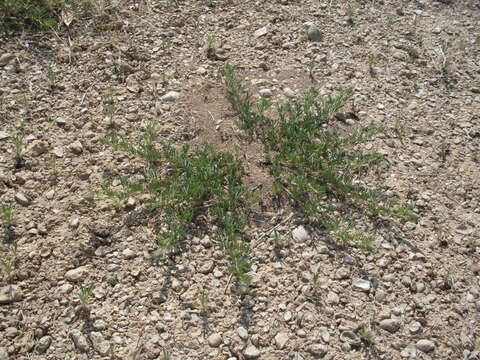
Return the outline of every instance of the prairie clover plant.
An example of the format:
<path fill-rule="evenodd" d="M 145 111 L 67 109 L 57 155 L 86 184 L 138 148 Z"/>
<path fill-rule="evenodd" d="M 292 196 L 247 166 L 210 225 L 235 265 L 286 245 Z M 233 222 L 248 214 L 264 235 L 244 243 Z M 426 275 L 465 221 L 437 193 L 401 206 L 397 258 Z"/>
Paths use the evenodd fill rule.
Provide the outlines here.
<path fill-rule="evenodd" d="M 242 285 L 248 287 L 251 278 L 247 275 L 251 265 L 248 260 L 249 246 L 242 238 L 242 232 L 248 221 L 249 202 L 253 199 L 242 184 L 243 166 L 232 153 L 215 151 L 208 143 L 193 149 L 186 145 L 179 149 L 168 143 L 161 144 L 158 149 L 155 143 L 156 133 L 155 125 L 150 124 L 137 143 L 114 134 L 104 137 L 104 143 L 116 150 L 121 150 L 146 160 L 148 164 L 143 172 L 145 180 L 140 182 L 125 178 L 121 179 L 122 191 L 108 190 L 104 187 L 104 192 L 111 198 L 124 199 L 135 193 L 149 193 L 148 205 L 153 209 L 158 209 L 161 214 L 161 219 L 169 230 L 158 233 L 157 244 L 163 254 L 167 255 L 178 249 L 181 243 L 194 228 L 199 226 L 200 215 L 213 218 L 218 228 L 217 233 L 223 250 L 227 253 L 230 263 L 229 269 Z"/>
<path fill-rule="evenodd" d="M 357 186 L 357 178 L 370 167 L 378 165 L 382 158 L 380 154 L 375 152 L 365 153 L 358 149 L 358 145 L 370 139 L 381 131 L 381 128 L 371 125 L 356 128 L 347 133 L 343 132 L 331 124 L 331 119 L 347 102 L 354 92 L 350 89 L 344 89 L 337 95 L 319 101 L 319 90 L 311 88 L 303 99 L 293 103 L 284 103 L 277 106 L 275 119 L 264 114 L 272 104 L 269 100 L 262 99 L 255 105 L 252 100 L 252 96 L 236 73 L 235 66 L 228 63 L 219 72 L 224 77 L 227 90 L 227 99 L 238 114 L 238 126 L 253 138 L 257 139 L 262 143 L 267 159 L 269 173 L 274 177 L 273 190 L 278 197 L 289 196 L 303 214 L 317 220 L 324 229 L 335 234 L 342 240 L 368 250 L 372 248 L 373 238 L 355 230 L 356 224 L 352 217 L 352 211 L 369 216 L 392 215 L 408 220 L 415 220 L 411 209 L 399 206 L 396 200 L 387 197 L 380 190 Z"/>

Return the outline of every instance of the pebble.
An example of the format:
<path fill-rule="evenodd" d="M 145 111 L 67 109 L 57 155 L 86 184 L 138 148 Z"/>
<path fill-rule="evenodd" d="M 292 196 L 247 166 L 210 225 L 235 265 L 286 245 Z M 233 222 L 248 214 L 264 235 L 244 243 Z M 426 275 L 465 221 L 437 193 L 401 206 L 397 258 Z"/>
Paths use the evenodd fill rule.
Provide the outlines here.
<path fill-rule="evenodd" d="M 46 352 L 50 346 L 52 342 L 52 338 L 49 336 L 44 336 L 40 338 L 35 347 L 35 351 L 40 354 L 42 354 Z"/>
<path fill-rule="evenodd" d="M 255 359 L 259 357 L 260 356 L 260 352 L 254 345 L 250 345 L 245 349 L 243 353 L 246 359 Z"/>
<path fill-rule="evenodd" d="M 77 217 L 76 217 L 72 219 L 71 220 L 69 226 L 73 228 L 78 228 L 80 221 L 81 220 Z"/>
<path fill-rule="evenodd" d="M 244 327 L 240 327 L 237 329 L 237 333 L 242 340 L 247 340 L 248 338 L 248 332 Z"/>
<path fill-rule="evenodd" d="M 90 339 L 94 348 L 100 355 L 104 356 L 108 354 L 110 349 L 110 343 L 104 339 L 103 335 L 99 332 L 91 332 L 89 336 Z"/>
<path fill-rule="evenodd" d="M 288 334 L 284 332 L 279 332 L 275 337 L 275 343 L 278 349 L 283 349 L 287 343 L 289 339 Z"/>
<path fill-rule="evenodd" d="M 254 37 L 257 38 L 265 35 L 269 32 L 268 31 L 267 27 L 263 27 L 259 29 L 254 32 Z"/>
<path fill-rule="evenodd" d="M 0 131 L 0 140 L 4 140 L 9 138 L 10 136 L 10 134 L 4 131 Z"/>
<path fill-rule="evenodd" d="M 19 333 L 18 329 L 14 327 L 8 327 L 3 330 L 3 331 L 6 337 L 10 338 L 12 339 L 16 337 Z"/>
<path fill-rule="evenodd" d="M 48 150 L 47 145 L 44 141 L 38 140 L 33 142 L 30 148 L 30 150 L 32 153 L 32 155 L 36 157 L 41 155 L 47 152 Z"/>
<path fill-rule="evenodd" d="M 5 53 L 0 56 L 0 66 L 4 66 L 8 64 L 15 58 L 13 54 L 9 53 Z"/>
<path fill-rule="evenodd" d="M 107 328 L 107 324 L 103 320 L 99 319 L 95 321 L 92 326 L 93 326 L 94 329 L 98 331 L 105 330 Z"/>
<path fill-rule="evenodd" d="M 22 300 L 23 296 L 23 294 L 19 288 L 15 285 L 9 285 L 0 289 L 0 305 L 7 304 L 8 304 Z"/>
<path fill-rule="evenodd" d="M 326 302 L 329 304 L 334 305 L 339 303 L 339 296 L 335 293 L 330 291 L 327 295 Z"/>
<path fill-rule="evenodd" d="M 58 147 L 54 148 L 52 152 L 56 157 L 61 158 L 64 156 L 64 149 L 61 147 Z"/>
<path fill-rule="evenodd" d="M 325 345 L 321 344 L 311 344 L 307 349 L 308 352 L 312 355 L 316 357 L 323 357 L 327 354 L 328 350 L 328 349 Z"/>
<path fill-rule="evenodd" d="M 418 322 L 416 321 L 409 325 L 409 330 L 411 334 L 417 334 L 419 333 L 421 328 L 421 324 Z"/>
<path fill-rule="evenodd" d="M 125 259 L 132 259 L 136 257 L 136 255 L 134 251 L 128 248 L 122 251 L 122 254 Z"/>
<path fill-rule="evenodd" d="M 299 226 L 292 231 L 292 236 L 295 241 L 300 242 L 304 242 L 308 240 L 309 240 L 310 237 L 306 229 L 301 225 L 302 226 Z"/>
<path fill-rule="evenodd" d="M 30 201 L 24 194 L 20 193 L 16 193 L 15 195 L 15 199 L 20 205 L 27 206 L 29 205 Z"/>
<path fill-rule="evenodd" d="M 391 333 L 393 333 L 397 332 L 400 328 L 401 323 L 400 322 L 398 319 L 385 319 L 380 322 L 379 327 Z"/>
<path fill-rule="evenodd" d="M 221 345 L 223 341 L 222 336 L 218 333 L 214 333 L 209 336 L 207 340 L 210 346 L 213 347 L 217 347 Z"/>
<path fill-rule="evenodd" d="M 82 266 L 75 269 L 70 270 L 65 273 L 65 278 L 70 281 L 76 281 L 83 280 L 85 277 L 87 273 L 88 269 L 86 266 Z"/>
<path fill-rule="evenodd" d="M 417 354 L 417 351 L 414 345 L 409 345 L 401 351 L 400 356 L 403 358 L 409 358 L 413 359 L 416 358 Z"/>
<path fill-rule="evenodd" d="M 173 102 L 179 99 L 181 95 L 179 92 L 174 91 L 170 91 L 161 97 L 161 100 L 171 102 Z"/>
<path fill-rule="evenodd" d="M 307 31 L 308 39 L 308 40 L 316 42 L 322 41 L 323 37 L 322 33 L 320 31 L 316 25 L 312 24 L 310 24 Z"/>
<path fill-rule="evenodd" d="M 202 262 L 202 263 L 199 268 L 198 271 L 203 274 L 207 274 L 211 272 L 213 269 L 215 264 L 213 260 L 209 260 Z"/>
<path fill-rule="evenodd" d="M 74 154 L 79 155 L 83 152 L 83 146 L 79 140 L 78 140 L 74 142 L 69 146 L 70 152 L 71 150 Z"/>
<path fill-rule="evenodd" d="M 87 352 L 89 348 L 88 342 L 84 335 L 78 330 L 74 330 L 70 332 L 70 336 L 75 346 L 79 351 L 83 352 Z"/>
<path fill-rule="evenodd" d="M 423 340 L 419 340 L 416 344 L 416 347 L 421 351 L 426 353 L 428 352 L 432 352 L 435 348 L 435 344 L 431 341 L 427 339 L 421 339 Z"/>
<path fill-rule="evenodd" d="M 4 347 L 0 347 L 0 360 L 9 360 L 9 356 L 6 348 Z"/>
<path fill-rule="evenodd" d="M 54 198 L 55 192 L 53 189 L 49 191 L 45 194 L 45 195 L 48 200 L 52 200 Z"/>
<path fill-rule="evenodd" d="M 271 89 L 261 89 L 259 92 L 260 96 L 266 98 L 272 97 L 273 95 L 273 93 Z"/>
<path fill-rule="evenodd" d="M 369 280 L 359 279 L 354 279 L 352 283 L 352 286 L 354 290 L 363 292 L 367 292 L 369 291 L 371 287 L 371 283 Z"/>
<path fill-rule="evenodd" d="M 284 88 L 283 93 L 284 91 L 284 95 L 288 98 L 292 99 L 297 97 L 296 93 L 292 89 L 287 87 L 288 88 Z"/>

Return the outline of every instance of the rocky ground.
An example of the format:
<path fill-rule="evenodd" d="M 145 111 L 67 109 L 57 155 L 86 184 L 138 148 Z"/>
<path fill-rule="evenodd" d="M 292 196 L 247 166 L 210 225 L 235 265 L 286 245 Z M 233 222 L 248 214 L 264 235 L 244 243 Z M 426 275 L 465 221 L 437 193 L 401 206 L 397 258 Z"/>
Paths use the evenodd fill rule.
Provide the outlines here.
<path fill-rule="evenodd" d="M 393 359 L 480 359 L 480 225 L 480 7 L 478 1 L 390 0 L 281 0 L 277 1 L 149 0 L 134 4 L 125 1 L 99 18 L 74 17 L 69 31 L 62 25 L 54 32 L 15 32 L 0 36 L 0 204 L 13 206 L 15 225 L 0 228 L 4 233 L 0 287 L 0 359 Z M 272 206 L 250 228 L 253 285 L 248 296 L 234 293 L 226 259 L 211 235 L 191 237 L 189 248 L 169 267 L 152 262 L 154 224 L 142 210 L 142 199 L 131 198 L 120 207 L 94 193 L 104 181 L 121 174 L 137 174 L 143 163 L 104 146 L 99 139 L 113 129 L 122 134 L 138 134 L 151 120 L 157 123 L 162 137 L 177 144 L 210 141 L 223 151 L 244 144 L 225 97 L 225 90 L 217 72 L 226 60 L 236 63 L 252 91 L 279 101 L 295 98 L 314 85 L 326 96 L 346 86 L 354 88 L 354 102 L 349 103 L 359 117 L 353 122 L 383 124 L 387 130 L 365 146 L 383 153 L 389 162 L 368 180 L 385 190 L 398 192 L 419 214 L 419 223 L 400 223 L 377 234 L 373 253 L 330 245 L 298 214 Z M 245 161 L 256 162 L 257 154 L 254 147 L 245 153 Z M 252 186 L 262 182 L 261 172 L 251 174 Z M 82 304 L 81 288 L 88 296 L 88 287 L 94 291 Z M 274 226 L 280 240 L 270 231 Z"/>

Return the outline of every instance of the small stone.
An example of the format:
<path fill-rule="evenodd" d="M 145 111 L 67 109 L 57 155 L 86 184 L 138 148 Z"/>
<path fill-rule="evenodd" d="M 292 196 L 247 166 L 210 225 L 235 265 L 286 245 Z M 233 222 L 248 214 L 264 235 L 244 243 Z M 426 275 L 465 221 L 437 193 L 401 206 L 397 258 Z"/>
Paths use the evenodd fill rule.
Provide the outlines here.
<path fill-rule="evenodd" d="M 75 346 L 79 351 L 83 352 L 87 352 L 89 348 L 88 342 L 85 336 L 78 330 L 74 330 L 70 332 L 70 336 Z"/>
<path fill-rule="evenodd" d="M 3 331 L 6 337 L 12 339 L 16 337 L 19 333 L 18 329 L 14 327 L 8 327 L 3 330 Z"/>
<path fill-rule="evenodd" d="M 329 304 L 334 305 L 339 303 L 339 296 L 335 293 L 331 291 L 327 294 L 326 302 Z"/>
<path fill-rule="evenodd" d="M 242 340 L 247 340 L 249 335 L 248 336 L 248 332 L 244 327 L 240 327 L 237 329 L 237 333 Z"/>
<path fill-rule="evenodd" d="M 88 269 L 86 266 L 82 266 L 75 269 L 70 270 L 65 273 L 65 278 L 70 281 L 79 281 L 84 279 L 88 271 Z"/>
<path fill-rule="evenodd" d="M 311 41 L 317 42 L 322 41 L 323 37 L 322 33 L 320 31 L 316 25 L 312 24 L 310 24 L 307 31 L 308 39 Z"/>
<path fill-rule="evenodd" d="M 397 332 L 400 328 L 401 323 L 400 322 L 398 319 L 385 319 L 380 322 L 379 327 L 391 333 L 393 333 Z"/>
<path fill-rule="evenodd" d="M 161 100 L 171 102 L 173 102 L 179 99 L 181 95 L 179 92 L 174 91 L 170 91 L 161 97 Z"/>
<path fill-rule="evenodd" d="M 47 145 L 44 141 L 38 140 L 36 141 L 34 141 L 30 147 L 30 151 L 32 154 L 32 155 L 36 157 L 41 155 L 47 152 L 48 148 L 47 149 Z"/>
<path fill-rule="evenodd" d="M 257 38 L 265 35 L 269 32 L 268 31 L 267 27 L 263 27 L 259 29 L 254 32 L 254 37 Z"/>
<path fill-rule="evenodd" d="M 301 225 L 300 225 L 292 231 L 292 236 L 295 241 L 300 242 L 304 242 L 308 240 L 309 240 L 310 237 L 306 229 Z"/>
<path fill-rule="evenodd" d="M 74 142 L 69 146 L 70 152 L 71 150 L 74 154 L 79 155 L 83 152 L 83 146 L 79 140 L 78 140 Z"/>
<path fill-rule="evenodd" d="M 210 335 L 207 340 L 210 346 L 213 347 L 217 347 L 221 345 L 223 341 L 221 334 L 215 333 L 211 335 Z"/>
<path fill-rule="evenodd" d="M 15 197 L 15 199 L 20 205 L 27 206 L 30 204 L 30 201 L 24 194 L 20 193 L 16 193 L 14 197 Z"/>
<path fill-rule="evenodd" d="M 93 323 L 93 328 L 98 331 L 105 330 L 107 328 L 107 324 L 103 320 L 99 319 Z"/>
<path fill-rule="evenodd" d="M 10 134 L 4 131 L 0 131 L 0 140 L 4 140 L 9 138 L 10 136 Z"/>
<path fill-rule="evenodd" d="M 9 53 L 5 53 L 0 56 L 0 66 L 4 66 L 10 63 L 15 57 L 13 54 Z"/>
<path fill-rule="evenodd" d="M 287 322 L 291 320 L 292 318 L 292 313 L 290 311 L 286 311 L 283 316 L 284 320 Z"/>
<path fill-rule="evenodd" d="M 52 338 L 49 336 L 44 336 L 40 338 L 35 347 L 35 351 L 40 354 L 42 354 L 46 352 L 50 346 L 52 342 Z"/>
<path fill-rule="evenodd" d="M 203 261 L 199 268 L 198 271 L 203 274 L 207 274 L 211 272 L 213 270 L 215 263 L 214 265 L 214 261 L 210 260 Z"/>
<path fill-rule="evenodd" d="M 6 348 L 4 347 L 0 347 L 0 360 L 9 360 L 9 356 Z"/>
<path fill-rule="evenodd" d="M 431 341 L 426 339 L 421 339 L 423 340 L 419 340 L 416 344 L 416 347 L 421 351 L 426 353 L 428 352 L 432 352 L 435 348 L 435 344 Z"/>
<path fill-rule="evenodd" d="M 45 195 L 48 200 L 52 200 L 54 198 L 55 192 L 53 189 L 49 191 L 45 194 Z"/>
<path fill-rule="evenodd" d="M 418 334 L 420 332 L 421 328 L 421 324 L 418 322 L 416 321 L 409 325 L 409 330 L 411 334 Z"/>
<path fill-rule="evenodd" d="M 255 359 L 259 357 L 261 353 L 260 352 L 254 345 L 250 345 L 245 349 L 243 353 L 246 359 Z"/>
<path fill-rule="evenodd" d="M 292 99 L 297 97 L 296 93 L 290 88 L 286 87 L 288 88 L 284 88 L 283 93 L 284 91 L 284 95 L 288 98 Z"/>
<path fill-rule="evenodd" d="M 59 289 L 60 293 L 65 294 L 66 294 L 70 293 L 73 289 L 73 285 L 66 283 L 67 284 L 63 284 Z"/>
<path fill-rule="evenodd" d="M 352 283 L 352 286 L 354 290 L 363 292 L 367 292 L 369 291 L 371 287 L 371 283 L 369 280 L 359 279 L 354 279 Z"/>
<path fill-rule="evenodd" d="M 311 344 L 307 349 L 308 352 L 312 355 L 318 358 L 324 357 L 327 353 L 328 352 L 328 348 L 325 345 L 321 344 Z"/>
<path fill-rule="evenodd" d="M 56 157 L 61 158 L 64 156 L 64 149 L 61 147 L 56 147 L 58 148 L 54 148 L 52 152 Z"/>
<path fill-rule="evenodd" d="M 275 337 L 275 343 L 278 349 L 280 349 L 280 350 L 284 348 L 289 339 L 288 334 L 284 332 L 279 332 Z"/>
<path fill-rule="evenodd" d="M 91 332 L 89 336 L 90 339 L 92 343 L 93 347 L 100 355 L 104 356 L 108 354 L 111 347 L 109 343 L 110 342 L 105 341 L 104 337 L 103 336 L 100 332 Z"/>
<path fill-rule="evenodd" d="M 78 228 L 80 221 L 78 217 L 74 217 L 76 218 L 71 219 L 70 223 L 70 227 L 74 228 Z"/>
<path fill-rule="evenodd" d="M 122 254 L 125 259 L 132 259 L 136 257 L 136 255 L 134 251 L 128 248 L 122 251 Z"/>
<path fill-rule="evenodd" d="M 23 294 L 19 288 L 15 285 L 9 285 L 0 289 L 0 305 L 4 304 L 8 304 L 22 300 L 23 296 Z"/>
<path fill-rule="evenodd" d="M 476 274 L 480 273 L 480 263 L 475 263 L 471 265 L 471 271 L 475 274 Z"/>
<path fill-rule="evenodd" d="M 413 359 L 416 358 L 417 354 L 417 351 L 414 345 L 409 345 L 401 351 L 400 356 L 403 358 L 409 358 Z"/>
<path fill-rule="evenodd" d="M 260 96 L 266 98 L 272 97 L 273 95 L 273 93 L 271 89 L 261 89 L 259 92 Z"/>

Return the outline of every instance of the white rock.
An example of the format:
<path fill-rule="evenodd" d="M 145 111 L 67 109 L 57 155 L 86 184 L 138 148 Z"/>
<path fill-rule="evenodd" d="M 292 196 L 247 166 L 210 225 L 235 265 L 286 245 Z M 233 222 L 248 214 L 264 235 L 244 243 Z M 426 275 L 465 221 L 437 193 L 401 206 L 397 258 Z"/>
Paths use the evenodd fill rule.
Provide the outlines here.
<path fill-rule="evenodd" d="M 0 347 L 0 360 L 9 360 L 9 356 L 7 351 L 5 347 Z"/>
<path fill-rule="evenodd" d="M 172 102 L 177 100 L 180 98 L 181 94 L 178 92 L 174 91 L 170 91 L 161 97 L 161 100 L 166 101 Z"/>
<path fill-rule="evenodd" d="M 306 229 L 301 225 L 300 225 L 292 231 L 292 236 L 295 241 L 300 242 L 304 242 L 310 239 L 310 237 Z"/>
<path fill-rule="evenodd" d="M 54 148 L 52 152 L 56 157 L 61 158 L 64 156 L 64 149 L 61 147 L 56 147 L 58 148 Z"/>
<path fill-rule="evenodd" d="M 49 191 L 45 194 L 45 195 L 48 200 L 52 200 L 54 198 L 55 192 L 53 189 Z"/>
<path fill-rule="evenodd" d="M 2 140 L 6 139 L 10 137 L 10 134 L 4 131 L 0 131 L 0 140 Z"/>
<path fill-rule="evenodd" d="M 290 88 L 286 87 L 288 88 L 284 88 L 284 95 L 288 98 L 292 99 L 297 97 L 296 93 Z"/>
<path fill-rule="evenodd" d="M 134 251 L 130 249 L 127 248 L 122 251 L 122 254 L 125 259 L 132 259 L 136 257 L 136 255 Z"/>
<path fill-rule="evenodd" d="M 221 334 L 215 333 L 209 336 L 207 340 L 210 346 L 213 347 L 217 347 L 221 345 L 223 341 Z"/>
<path fill-rule="evenodd" d="M 268 32 L 268 30 L 266 26 L 264 27 L 263 27 L 259 29 L 254 32 L 254 37 L 256 38 L 266 35 Z"/>
<path fill-rule="evenodd" d="M 271 89 L 261 89 L 259 92 L 260 96 L 266 98 L 272 97 L 273 95 L 273 93 Z"/>
<path fill-rule="evenodd" d="M 237 329 L 237 333 L 241 339 L 246 340 L 248 339 L 248 332 L 244 327 L 240 327 Z"/>
<path fill-rule="evenodd" d="M 246 359 L 255 359 L 259 357 L 261 353 L 260 352 L 254 345 L 249 345 L 244 351 L 244 353 L 243 353 Z"/>
<path fill-rule="evenodd" d="M 370 290 L 371 286 L 371 282 L 368 280 L 360 279 L 358 278 L 353 280 L 352 285 L 353 289 L 357 291 L 367 292 Z"/>
<path fill-rule="evenodd" d="M 280 350 L 284 348 L 289 339 L 288 334 L 284 332 L 279 332 L 275 337 L 275 343 L 278 349 L 280 349 Z"/>
<path fill-rule="evenodd" d="M 79 155 L 83 152 L 83 146 L 79 140 L 78 140 L 74 142 L 69 146 L 69 148 L 74 154 Z"/>
<path fill-rule="evenodd" d="M 421 351 L 426 353 L 429 352 L 433 351 L 435 348 L 435 344 L 431 341 L 427 339 L 421 339 L 423 340 L 419 340 L 416 344 L 417 349 L 418 349 Z"/>
<path fill-rule="evenodd" d="M 85 277 L 88 271 L 88 269 L 86 266 L 82 266 L 75 269 L 70 270 L 65 273 L 65 278 L 70 281 L 76 281 L 83 280 Z"/>
<path fill-rule="evenodd" d="M 400 356 L 403 358 L 412 358 L 412 359 L 416 358 L 417 355 L 417 351 L 414 345 L 409 345 L 401 351 Z"/>

